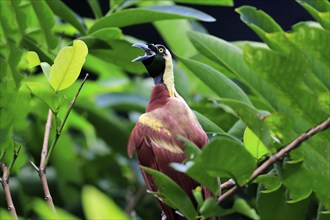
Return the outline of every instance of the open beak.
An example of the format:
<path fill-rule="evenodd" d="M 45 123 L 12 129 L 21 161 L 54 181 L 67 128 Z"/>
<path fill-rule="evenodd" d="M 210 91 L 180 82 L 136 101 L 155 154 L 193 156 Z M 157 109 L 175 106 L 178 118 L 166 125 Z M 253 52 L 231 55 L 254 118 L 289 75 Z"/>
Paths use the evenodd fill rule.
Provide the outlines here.
<path fill-rule="evenodd" d="M 154 56 L 155 56 L 155 52 L 151 50 L 148 46 L 148 45 L 137 43 L 132 45 L 134 47 L 136 47 L 142 49 L 146 52 L 145 53 L 143 56 L 139 56 L 136 58 L 132 60 L 132 62 L 139 61 L 143 61 L 148 59 Z"/>

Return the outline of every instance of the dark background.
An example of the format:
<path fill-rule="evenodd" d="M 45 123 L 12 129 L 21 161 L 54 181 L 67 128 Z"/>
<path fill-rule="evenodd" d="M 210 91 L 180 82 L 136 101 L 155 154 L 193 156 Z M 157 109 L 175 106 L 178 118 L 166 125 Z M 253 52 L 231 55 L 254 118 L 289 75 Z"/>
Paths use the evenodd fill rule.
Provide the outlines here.
<path fill-rule="evenodd" d="M 264 11 L 268 14 L 285 30 L 289 30 L 291 26 L 299 21 L 313 20 L 309 14 L 294 0 L 234 0 L 234 7 L 207 6 L 187 4 L 186 6 L 194 8 L 204 12 L 216 18 L 216 21 L 211 23 L 203 22 L 203 26 L 207 29 L 210 34 L 219 37 L 228 41 L 243 40 L 259 41 L 259 39 L 254 32 L 251 31 L 240 19 L 239 14 L 235 12 L 235 9 L 243 5 L 248 5 L 253 6 Z M 155 29 L 151 24 L 144 24 L 142 25 L 137 25 L 123 28 L 124 34 L 131 35 L 146 41 L 151 42 L 164 43 Z M 88 1 L 80 1 L 64 0 L 65 3 L 72 9 L 84 17 L 89 17 L 93 18 L 93 14 L 87 2 Z M 104 15 L 109 11 L 109 0 L 99 0 Z"/>

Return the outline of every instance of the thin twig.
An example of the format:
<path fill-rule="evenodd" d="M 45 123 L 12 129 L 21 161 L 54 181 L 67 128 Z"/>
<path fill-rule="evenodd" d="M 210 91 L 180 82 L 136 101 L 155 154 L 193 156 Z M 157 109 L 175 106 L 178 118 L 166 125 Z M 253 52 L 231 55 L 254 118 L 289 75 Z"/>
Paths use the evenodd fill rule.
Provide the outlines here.
<path fill-rule="evenodd" d="M 5 197 L 9 212 L 10 212 L 13 218 L 17 220 L 18 218 L 17 216 L 15 207 L 13 203 L 10 191 L 9 184 L 9 178 L 8 167 L 3 163 L 1 163 L 2 174 L 2 179 L 1 183 L 5 194 Z"/>
<path fill-rule="evenodd" d="M 39 173 L 39 169 L 36 165 L 32 160 L 30 160 L 28 161 L 31 166 Z"/>
<path fill-rule="evenodd" d="M 305 141 L 309 138 L 321 131 L 322 131 L 330 127 L 330 118 L 329 118 L 323 122 L 315 127 L 306 132 L 302 134 L 294 140 L 289 144 L 273 155 L 259 167 L 255 170 L 247 183 L 248 184 L 252 182 L 253 180 L 261 174 L 264 173 L 266 169 L 277 161 L 282 159 L 287 153 L 294 149 L 298 147 Z M 218 204 L 220 203 L 229 197 L 237 191 L 240 187 L 236 185 L 235 185 L 223 194 L 218 199 Z"/>
<path fill-rule="evenodd" d="M 52 118 L 53 114 L 51 109 L 49 109 L 48 112 L 47 120 L 45 126 L 45 130 L 43 144 L 41 155 L 40 165 L 39 167 L 41 171 L 45 171 L 46 165 L 45 161 L 48 154 L 48 145 L 50 132 L 52 125 Z"/>
<path fill-rule="evenodd" d="M 16 150 L 15 148 L 14 151 L 13 157 L 8 167 L 8 177 L 9 177 L 14 164 L 16 160 L 21 149 L 21 146 L 18 146 L 20 147 Z"/>
<path fill-rule="evenodd" d="M 45 199 L 48 205 L 52 210 L 55 214 L 56 212 L 55 205 L 54 205 L 52 197 L 50 193 L 46 176 L 46 158 L 48 154 L 48 147 L 50 131 L 52 126 L 52 118 L 53 114 L 50 108 L 48 111 L 48 115 L 47 120 L 45 126 L 45 130 L 43 144 L 41 155 L 41 158 L 39 167 L 38 172 L 40 179 L 44 195 L 44 199 Z M 34 164 L 30 162 L 30 164 L 32 164 L 33 165 Z"/>
<path fill-rule="evenodd" d="M 229 179 L 229 180 L 222 184 L 221 183 L 220 189 L 222 190 L 230 188 L 234 186 L 235 186 L 235 181 L 233 179 Z"/>
<path fill-rule="evenodd" d="M 47 165 L 49 160 L 50 156 L 51 155 L 58 140 L 61 134 L 63 128 L 66 122 L 69 115 L 75 104 L 77 98 L 80 93 L 81 90 L 86 80 L 89 75 L 90 74 L 86 73 L 85 77 L 82 82 L 78 90 L 70 104 L 69 109 L 68 109 L 59 129 L 57 129 L 55 137 L 49 149 L 49 152 L 46 157 L 45 161 L 45 165 Z"/>

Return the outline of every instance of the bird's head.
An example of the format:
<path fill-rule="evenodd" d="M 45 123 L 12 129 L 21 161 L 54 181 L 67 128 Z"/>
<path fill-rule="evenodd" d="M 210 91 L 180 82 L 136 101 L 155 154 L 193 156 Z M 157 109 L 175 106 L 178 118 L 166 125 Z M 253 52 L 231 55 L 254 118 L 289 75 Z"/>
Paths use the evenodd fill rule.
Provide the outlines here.
<path fill-rule="evenodd" d="M 164 83 L 164 78 L 166 74 L 165 73 L 170 71 L 173 76 L 172 58 L 170 53 L 163 45 L 159 44 L 143 44 L 137 43 L 132 45 L 134 47 L 140 48 L 140 49 L 144 50 L 145 54 L 134 59 L 132 62 L 138 61 L 142 61 L 142 62 L 146 68 L 149 74 L 154 80 L 155 84 L 162 83 Z"/>

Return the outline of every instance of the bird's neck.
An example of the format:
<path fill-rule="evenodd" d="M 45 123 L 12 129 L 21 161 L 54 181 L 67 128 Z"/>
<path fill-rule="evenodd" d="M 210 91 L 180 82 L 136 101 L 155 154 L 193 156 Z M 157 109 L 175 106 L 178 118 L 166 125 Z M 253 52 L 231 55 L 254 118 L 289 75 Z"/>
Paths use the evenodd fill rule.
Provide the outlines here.
<path fill-rule="evenodd" d="M 165 58 L 165 67 L 163 75 L 163 81 L 166 86 L 167 89 L 169 93 L 170 97 L 180 97 L 175 88 L 174 80 L 174 76 L 173 67 L 172 57 L 170 53 L 168 53 L 168 54 Z"/>
<path fill-rule="evenodd" d="M 170 97 L 169 92 L 167 89 L 165 84 L 156 84 L 153 88 L 151 94 L 149 102 L 147 107 L 146 112 L 149 112 L 157 108 L 164 106 L 167 102 Z"/>

